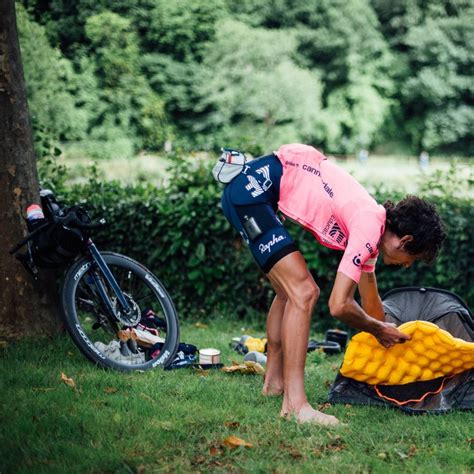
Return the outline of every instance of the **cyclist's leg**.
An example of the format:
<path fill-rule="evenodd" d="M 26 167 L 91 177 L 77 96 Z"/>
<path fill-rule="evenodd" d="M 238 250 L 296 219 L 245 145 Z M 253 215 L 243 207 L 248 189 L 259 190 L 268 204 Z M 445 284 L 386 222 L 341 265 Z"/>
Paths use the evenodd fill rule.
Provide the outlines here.
<path fill-rule="evenodd" d="M 304 260 L 288 232 L 278 218 L 275 212 L 278 192 L 259 192 L 254 180 L 250 180 L 247 175 L 242 174 L 225 188 L 222 199 L 222 206 L 227 219 L 241 234 L 258 264 L 274 285 L 277 297 L 269 312 L 267 326 L 270 348 L 268 375 L 265 380 L 264 393 L 279 392 L 283 380 L 284 397 L 282 415 L 294 415 L 300 421 L 315 421 L 322 424 L 337 424 L 336 419 L 313 410 L 307 401 L 304 389 L 304 366 L 307 348 L 311 312 L 319 291 L 307 268 Z M 267 172 L 257 173 L 261 167 L 254 171 L 257 182 Z M 270 177 L 273 170 L 270 163 Z M 264 183 L 259 183 L 262 189 Z"/>
<path fill-rule="evenodd" d="M 283 317 L 287 300 L 286 294 L 276 281 L 271 279 L 271 277 L 267 274 L 274 289 L 276 294 L 268 313 L 266 326 L 267 330 L 267 364 L 264 382 L 264 386 L 262 392 L 265 395 L 282 395 L 284 386 L 283 381 L 283 356 L 281 340 L 281 329 Z"/>
<path fill-rule="evenodd" d="M 300 422 L 313 422 L 326 425 L 338 424 L 338 420 L 332 416 L 324 414 L 312 408 L 307 400 L 304 387 L 304 371 L 312 310 L 319 295 L 319 289 L 307 268 L 305 261 L 300 252 L 292 252 L 275 263 L 269 273 L 270 280 L 276 282 L 279 288 L 283 290 L 287 297 L 281 327 L 281 335 L 283 358 L 283 373 L 284 395 L 281 414 L 286 417 L 294 417 Z"/>

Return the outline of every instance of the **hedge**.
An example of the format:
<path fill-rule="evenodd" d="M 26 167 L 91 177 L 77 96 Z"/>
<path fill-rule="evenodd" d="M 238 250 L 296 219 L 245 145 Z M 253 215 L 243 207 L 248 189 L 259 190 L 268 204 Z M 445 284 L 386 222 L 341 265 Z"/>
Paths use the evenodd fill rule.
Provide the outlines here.
<path fill-rule="evenodd" d="M 220 314 L 226 317 L 240 319 L 252 317 L 267 309 L 273 296 L 269 283 L 257 267 L 241 238 L 229 225 L 223 215 L 220 206 L 221 185 L 215 182 L 210 174 L 210 164 L 204 161 L 176 158 L 169 184 L 161 189 L 148 184 L 129 186 L 100 180 L 93 176 L 87 184 L 70 188 L 58 187 L 58 197 L 67 204 L 80 203 L 86 207 L 94 218 L 106 217 L 109 226 L 94 235 L 94 239 L 100 249 L 117 251 L 128 255 L 145 264 L 161 279 L 172 295 L 181 317 L 206 318 Z M 449 187 L 453 187 L 453 169 L 448 176 L 438 175 L 425 184 L 423 194 L 436 204 L 445 222 L 449 238 L 437 262 L 431 266 L 416 262 L 409 270 L 378 264 L 377 272 L 380 294 L 394 287 L 414 285 L 432 286 L 454 291 L 472 305 L 474 298 L 473 278 L 474 250 L 473 231 L 474 213 L 471 199 L 455 195 Z M 297 242 L 321 291 L 321 297 L 313 319 L 320 329 L 335 324 L 328 315 L 327 304 L 341 253 L 324 247 L 317 243 L 312 235 L 293 224 L 289 224 L 291 233 Z M 403 195 L 389 195 L 382 189 L 376 189 L 373 196 L 381 203 L 389 197 L 394 201 Z"/>

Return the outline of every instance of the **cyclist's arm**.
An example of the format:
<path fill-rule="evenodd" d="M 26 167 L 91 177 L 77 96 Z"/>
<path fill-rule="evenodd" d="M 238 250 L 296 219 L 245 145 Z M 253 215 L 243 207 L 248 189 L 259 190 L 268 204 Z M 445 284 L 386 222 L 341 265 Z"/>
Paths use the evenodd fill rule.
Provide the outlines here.
<path fill-rule="evenodd" d="M 379 320 L 372 317 L 355 301 L 354 296 L 357 283 L 342 272 L 337 272 L 335 283 L 330 297 L 329 304 L 330 312 L 332 316 L 357 329 L 368 332 L 374 335 L 383 346 L 390 347 L 397 343 L 410 339 L 410 337 L 402 333 L 391 324 Z"/>
<path fill-rule="evenodd" d="M 385 321 L 385 315 L 381 299 L 378 292 L 377 283 L 375 272 L 362 272 L 359 284 L 359 293 L 361 297 L 361 302 L 363 310 L 372 317 L 380 321 Z"/>

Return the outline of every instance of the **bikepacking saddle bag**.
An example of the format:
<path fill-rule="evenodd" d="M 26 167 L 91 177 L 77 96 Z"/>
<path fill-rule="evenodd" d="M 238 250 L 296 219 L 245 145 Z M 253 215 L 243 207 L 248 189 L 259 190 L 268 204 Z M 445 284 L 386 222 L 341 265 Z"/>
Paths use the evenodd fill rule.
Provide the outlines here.
<path fill-rule="evenodd" d="M 213 176 L 215 180 L 221 183 L 226 184 L 230 182 L 243 171 L 247 160 L 244 154 L 238 151 L 227 148 L 222 148 L 222 153 L 212 171 Z"/>

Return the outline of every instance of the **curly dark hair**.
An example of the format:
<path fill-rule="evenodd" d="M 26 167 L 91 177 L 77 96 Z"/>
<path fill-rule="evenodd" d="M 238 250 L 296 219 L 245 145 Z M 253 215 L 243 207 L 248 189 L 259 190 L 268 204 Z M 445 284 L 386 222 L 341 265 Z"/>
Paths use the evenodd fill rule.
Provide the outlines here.
<path fill-rule="evenodd" d="M 406 243 L 405 248 L 411 255 L 416 255 L 418 259 L 426 263 L 432 263 L 436 258 L 446 237 L 445 227 L 437 211 L 435 205 L 425 200 L 412 195 L 408 195 L 396 205 L 390 201 L 383 203 L 387 213 L 386 228 L 398 236 L 413 235 L 413 240 Z"/>

